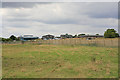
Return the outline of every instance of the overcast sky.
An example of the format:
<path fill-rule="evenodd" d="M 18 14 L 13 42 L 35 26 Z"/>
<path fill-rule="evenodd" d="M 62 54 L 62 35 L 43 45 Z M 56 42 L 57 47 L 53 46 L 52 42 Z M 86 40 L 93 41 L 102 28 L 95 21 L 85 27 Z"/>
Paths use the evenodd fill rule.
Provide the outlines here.
<path fill-rule="evenodd" d="M 82 33 L 89 34 L 98 34 L 96 33 L 103 35 L 105 30 L 109 28 L 113 28 L 116 30 L 118 30 L 118 3 L 116 2 L 74 2 L 53 2 L 49 3 L 45 2 L 40 2 L 32 3 L 34 2 L 29 3 L 21 2 L 4 2 L 2 5 L 3 8 L 1 9 L 0 10 L 1 13 L 3 18 L 2 19 L 2 36 L 4 37 L 8 37 L 13 34 L 13 35 L 18 36 L 26 34 L 32 34 L 35 36 L 41 37 L 43 35 L 48 34 L 52 34 L 57 36 L 61 34 L 67 34 L 65 33 L 71 34 L 73 35 Z"/>

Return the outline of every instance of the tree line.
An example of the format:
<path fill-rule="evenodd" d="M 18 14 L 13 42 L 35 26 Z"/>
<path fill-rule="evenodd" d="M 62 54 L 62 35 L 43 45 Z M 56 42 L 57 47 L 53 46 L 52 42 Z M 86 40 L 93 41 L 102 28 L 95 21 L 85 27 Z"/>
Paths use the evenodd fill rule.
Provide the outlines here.
<path fill-rule="evenodd" d="M 104 33 L 104 38 L 114 38 L 119 37 L 119 34 L 115 31 L 117 30 L 111 29 L 107 29 Z M 20 37 L 17 37 L 13 35 L 12 35 L 8 38 L 2 38 L 0 39 L 4 42 L 13 41 L 20 41 Z M 66 34 L 64 35 L 60 35 L 60 38 L 78 38 L 84 35 L 85 35 L 87 34 L 82 34 L 74 35 Z M 54 38 L 53 34 L 52 36 L 48 35 L 47 38 L 49 38 L 53 39 Z M 98 35 L 100 34 L 95 34 Z M 45 37 L 44 35 L 43 37 Z"/>
<path fill-rule="evenodd" d="M 13 35 L 12 35 L 8 38 L 2 38 L 0 39 L 4 42 L 13 41 L 20 41 L 20 38 Z"/>

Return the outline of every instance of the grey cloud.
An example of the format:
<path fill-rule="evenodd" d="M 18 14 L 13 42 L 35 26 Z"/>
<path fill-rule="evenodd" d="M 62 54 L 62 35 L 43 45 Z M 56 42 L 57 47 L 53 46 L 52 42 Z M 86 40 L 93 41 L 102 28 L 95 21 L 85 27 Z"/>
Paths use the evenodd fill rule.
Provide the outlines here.
<path fill-rule="evenodd" d="M 56 3 L 45 5 L 39 6 L 33 7 L 32 4 L 30 5 L 32 6 L 29 10 L 27 7 L 31 7 L 27 5 L 26 6 L 26 2 L 24 6 L 23 4 L 18 6 L 19 5 L 10 6 L 9 4 L 8 8 L 3 8 L 6 13 L 5 13 L 3 17 L 4 33 L 9 32 L 6 35 L 13 33 L 21 35 L 22 34 L 30 34 L 32 33 L 34 35 L 43 35 L 48 33 L 58 35 L 64 33 L 69 33 L 73 34 L 82 33 L 92 33 L 90 34 L 98 33 L 103 34 L 104 30 L 107 28 L 113 28 L 117 29 L 117 25 L 116 20 L 117 20 L 116 15 L 117 11 L 116 10 L 115 3 L 76 3 Z M 22 7 L 26 7 L 23 9 L 20 7 Z M 13 8 L 13 9 L 10 8 L 14 7 Z M 18 32 L 21 31 L 23 32 Z M 35 5 L 37 5 L 36 3 Z"/>
<path fill-rule="evenodd" d="M 120 19 L 120 1 L 118 4 L 118 19 Z"/>
<path fill-rule="evenodd" d="M 6 22 L 4 23 L 9 22 L 9 26 L 10 24 L 14 25 L 15 24 L 17 28 L 18 27 L 28 27 L 32 25 L 27 26 L 26 24 L 39 23 L 37 24 L 41 23 L 50 25 L 55 24 L 55 25 L 66 24 L 74 24 L 83 25 L 87 25 L 95 27 L 109 27 L 116 26 L 117 28 L 117 24 L 115 18 L 114 20 L 100 19 L 91 19 L 93 18 L 89 19 L 91 18 L 85 19 L 76 19 L 72 18 L 74 19 L 68 19 L 70 18 L 66 19 L 62 18 L 64 19 L 55 19 L 51 20 L 53 19 L 49 20 L 35 19 L 31 19 L 26 17 L 24 18 L 13 18 L 5 19 L 3 18 L 4 21 L 3 22 L 5 21 Z M 14 26 L 12 26 L 14 27 L 16 27 Z M 17 26 L 18 25 L 20 26 Z"/>
<path fill-rule="evenodd" d="M 78 21 L 70 19 L 59 19 L 61 20 L 58 19 L 56 20 L 50 20 L 52 21 L 46 20 L 47 21 L 41 20 L 34 20 L 32 21 L 42 22 L 46 24 L 78 24 Z"/>
<path fill-rule="evenodd" d="M 7 19 L 3 18 L 3 23 L 4 21 L 11 22 L 22 22 L 33 21 L 27 18 L 9 18 Z"/>
<path fill-rule="evenodd" d="M 80 14 L 82 13 L 94 18 L 118 18 L 118 3 L 116 2 L 98 2 L 100 3 L 96 2 L 92 3 L 93 4 L 88 4 L 88 2 L 84 3 L 79 3 L 81 2 L 76 3 L 72 2 L 74 3 L 69 4 L 68 5 L 66 1 L 66 5 L 64 4 L 65 6 L 61 7 L 63 8 L 65 7 L 67 10 L 67 6 L 70 10 L 73 10 L 75 12 L 79 12 Z M 50 4 L 53 2 L 3 2 L 2 5 L 3 8 L 23 8 L 21 7 L 26 8 L 31 8 L 35 6 L 36 5 L 41 5 Z M 87 11 L 85 12 L 82 10 L 80 9 L 85 9 L 86 10 L 87 8 Z M 79 9 L 79 7 L 80 7 L 82 8 Z M 70 5 L 73 4 L 73 6 Z M 53 4 L 55 4 L 54 2 Z M 59 4 L 61 4 L 60 2 Z"/>
<path fill-rule="evenodd" d="M 91 17 L 96 18 L 118 18 L 118 3 L 116 2 L 103 2 L 99 3 L 94 3 L 89 5 L 88 9 L 90 9 L 85 13 L 87 14 Z"/>
<path fill-rule="evenodd" d="M 74 20 L 67 19 L 59 20 L 50 20 L 52 21 L 47 20 L 45 21 L 40 19 L 36 19 L 22 18 L 14 18 L 10 19 L 6 19 L 6 21 L 13 22 L 41 22 L 45 24 L 78 24 L 78 21 Z M 3 18 L 3 20 L 4 20 L 4 19 Z"/>
<path fill-rule="evenodd" d="M 2 4 L 2 8 L 31 8 L 38 4 L 40 5 L 44 4 L 42 5 L 47 4 L 51 4 L 47 2 L 3 2 Z"/>

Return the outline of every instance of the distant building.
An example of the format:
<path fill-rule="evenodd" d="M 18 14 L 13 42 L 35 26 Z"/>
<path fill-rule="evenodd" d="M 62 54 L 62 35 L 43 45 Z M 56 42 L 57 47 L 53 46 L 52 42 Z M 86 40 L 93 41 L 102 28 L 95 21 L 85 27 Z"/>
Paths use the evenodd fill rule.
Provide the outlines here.
<path fill-rule="evenodd" d="M 39 39 L 39 37 L 35 37 L 32 35 L 25 35 L 20 37 L 19 36 L 20 40 L 25 41 L 32 40 Z"/>
<path fill-rule="evenodd" d="M 45 35 L 41 37 L 43 38 L 41 39 L 45 40 L 54 39 L 56 38 L 52 35 Z"/>
<path fill-rule="evenodd" d="M 87 38 L 88 40 L 96 38 L 101 38 L 105 36 L 101 35 L 82 35 L 78 37 L 81 38 Z"/>
<path fill-rule="evenodd" d="M 64 39 L 65 38 L 72 38 L 74 36 L 66 34 L 64 35 L 60 35 L 60 37 Z"/>
<path fill-rule="evenodd" d="M 102 35 L 82 35 L 79 37 L 92 37 L 96 38 L 101 37 L 105 37 Z"/>
<path fill-rule="evenodd" d="M 55 37 L 56 40 L 61 39 L 61 37 Z"/>

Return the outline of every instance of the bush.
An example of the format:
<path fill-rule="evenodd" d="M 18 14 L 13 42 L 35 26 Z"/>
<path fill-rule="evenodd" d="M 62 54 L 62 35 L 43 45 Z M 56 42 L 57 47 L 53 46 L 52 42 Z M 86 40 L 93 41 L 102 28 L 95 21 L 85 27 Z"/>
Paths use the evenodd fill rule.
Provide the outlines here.
<path fill-rule="evenodd" d="M 114 29 L 107 29 L 104 34 L 104 37 L 107 38 L 114 38 L 119 37 L 119 34 L 117 33 L 116 32 Z"/>

